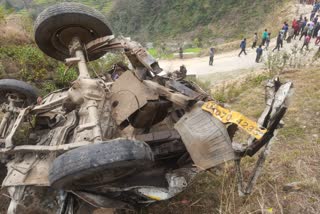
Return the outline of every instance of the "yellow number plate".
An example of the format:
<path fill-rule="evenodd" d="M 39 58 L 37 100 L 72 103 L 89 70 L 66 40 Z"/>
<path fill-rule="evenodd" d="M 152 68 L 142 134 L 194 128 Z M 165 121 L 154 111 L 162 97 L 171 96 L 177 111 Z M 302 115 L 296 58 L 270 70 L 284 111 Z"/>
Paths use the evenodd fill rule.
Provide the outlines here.
<path fill-rule="evenodd" d="M 202 109 L 210 113 L 216 118 L 222 122 L 225 123 L 232 123 L 236 124 L 245 131 L 257 139 L 261 139 L 263 135 L 268 131 L 264 128 L 260 128 L 258 124 L 255 122 L 246 117 L 240 113 L 229 110 L 222 107 L 211 101 L 210 102 L 206 102 L 202 107 Z"/>

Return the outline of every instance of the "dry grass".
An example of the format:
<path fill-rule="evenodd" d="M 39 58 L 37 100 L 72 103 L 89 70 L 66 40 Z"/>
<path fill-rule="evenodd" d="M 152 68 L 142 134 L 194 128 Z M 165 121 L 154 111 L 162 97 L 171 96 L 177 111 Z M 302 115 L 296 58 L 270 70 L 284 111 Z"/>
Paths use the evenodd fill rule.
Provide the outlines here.
<path fill-rule="evenodd" d="M 199 213 L 203 214 L 210 213 L 236 214 L 253 213 L 276 213 L 295 214 L 299 213 L 310 214 L 314 214 L 319 213 L 320 207 L 320 158 L 320 142 L 319 138 L 320 128 L 320 100 L 320 87 L 319 83 L 320 77 L 320 70 L 309 70 L 305 71 L 299 71 L 283 74 L 282 80 L 293 80 L 295 87 L 295 93 L 292 98 L 292 102 L 284 121 L 286 125 L 279 133 L 273 145 L 271 154 L 267 160 L 262 174 L 253 192 L 253 194 L 247 197 L 238 197 L 237 192 L 234 168 L 232 164 L 228 164 L 224 169 L 216 170 L 202 174 L 196 181 L 187 191 L 175 198 L 166 202 L 159 203 L 150 207 L 142 212 L 155 214 L 160 213 Z M 264 91 L 262 85 L 248 90 L 247 90 L 235 99 L 231 104 L 231 108 L 235 110 L 240 111 L 252 118 L 256 118 L 261 112 L 264 106 Z M 244 171 L 244 177 L 248 176 L 256 158 L 250 158 L 244 160 L 242 164 Z M 292 184 L 294 187 L 285 189 L 287 184 Z"/>
<path fill-rule="evenodd" d="M 31 21 L 28 20 L 28 17 L 24 17 L 20 15 L 9 15 L 3 23 L 0 23 L 0 45 L 6 45 L 13 44 L 17 45 L 22 44 L 30 44 L 32 41 L 29 30 Z"/>

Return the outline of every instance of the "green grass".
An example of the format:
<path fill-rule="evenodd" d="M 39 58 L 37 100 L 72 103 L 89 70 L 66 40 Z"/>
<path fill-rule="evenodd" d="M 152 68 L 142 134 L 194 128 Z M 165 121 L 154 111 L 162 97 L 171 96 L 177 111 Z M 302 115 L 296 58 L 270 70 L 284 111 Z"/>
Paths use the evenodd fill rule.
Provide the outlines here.
<path fill-rule="evenodd" d="M 200 53 L 202 50 L 202 48 L 188 48 L 183 51 L 186 53 Z"/>
<path fill-rule="evenodd" d="M 153 57 L 157 58 L 159 55 L 158 50 L 154 48 L 151 48 L 147 50 Z"/>
<path fill-rule="evenodd" d="M 159 58 L 164 59 L 173 59 L 174 57 L 174 53 L 162 53 L 158 50 L 160 49 L 155 48 L 151 48 L 147 50 L 154 58 L 159 59 Z"/>
<path fill-rule="evenodd" d="M 242 83 L 238 84 L 233 84 L 229 86 L 225 86 L 219 89 L 214 91 L 214 93 L 212 93 L 213 98 L 219 101 L 224 103 L 233 101 L 234 99 L 239 97 L 242 93 L 260 85 L 263 82 L 269 78 L 271 78 L 266 74 L 259 74 L 261 75 L 248 76 Z"/>

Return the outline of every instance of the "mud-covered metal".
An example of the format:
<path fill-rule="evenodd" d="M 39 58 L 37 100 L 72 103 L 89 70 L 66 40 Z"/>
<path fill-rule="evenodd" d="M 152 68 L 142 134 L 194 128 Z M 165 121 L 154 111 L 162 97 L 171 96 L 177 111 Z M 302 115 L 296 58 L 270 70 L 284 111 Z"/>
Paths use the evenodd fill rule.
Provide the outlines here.
<path fill-rule="evenodd" d="M 179 133 L 190 155 L 196 166 L 203 170 L 208 169 L 226 162 L 237 158 L 232 147 L 231 141 L 226 128 L 223 123 L 206 112 L 201 109 L 202 103 L 198 103 L 191 111 L 187 113 L 175 124 L 175 128 Z"/>
<path fill-rule="evenodd" d="M 10 104 L 10 100 L 3 104 L 2 109 L 5 113 L 0 126 L 0 157 L 5 157 L 1 161 L 7 164 L 8 173 L 2 185 L 9 188 L 10 195 L 13 199 L 9 209 L 9 213 L 18 213 L 17 208 L 28 194 L 37 198 L 38 194 L 29 194 L 40 190 L 35 187 L 40 185 L 48 197 L 41 195 L 39 201 L 48 198 L 56 198 L 58 202 L 54 206 L 49 203 L 39 203 L 38 207 L 45 206 L 63 214 L 75 212 L 80 203 L 84 203 L 91 207 L 127 208 L 171 198 L 184 191 L 199 172 L 233 160 L 240 164 L 240 157 L 254 154 L 271 141 L 287 108 L 287 98 L 291 93 L 292 83 L 282 85 L 272 82 L 267 93 L 267 106 L 257 124 L 239 113 L 234 112 L 212 102 L 213 98 L 196 84 L 183 79 L 187 76 L 187 69 L 182 65 L 179 72 L 169 75 L 160 76 L 161 69 L 157 61 L 138 43 L 126 38 L 109 35 L 84 44 L 77 35 L 68 35 L 73 38 L 68 46 L 72 57 L 66 60 L 69 66 L 78 66 L 79 75 L 69 88 L 56 91 L 47 96 L 35 106 L 31 105 L 21 107 Z M 153 158 L 150 164 L 141 166 L 131 159 L 117 162 L 118 157 L 109 158 L 101 148 L 113 139 L 128 139 L 128 146 L 125 152 L 130 155 L 133 151 L 130 141 L 140 140 Z M 92 78 L 87 65 L 89 55 L 99 56 L 104 52 L 120 51 L 127 56 L 131 66 L 122 66 L 121 71 L 112 76 L 110 73 Z M 53 172 L 51 165 L 64 153 L 71 150 L 70 162 L 74 164 L 67 179 L 61 179 L 61 190 L 53 192 L 48 179 L 49 172 Z M 255 137 L 248 139 L 248 145 L 231 142 L 236 130 L 230 131 L 225 124 L 232 122 L 238 125 Z M 89 161 L 92 154 L 83 152 L 81 148 L 91 144 L 96 148 L 97 157 L 113 164 L 100 170 L 98 161 Z M 23 124 L 28 126 L 27 134 L 21 144 L 15 144 L 14 137 Z M 111 175 L 130 162 L 130 172 L 113 179 L 102 179 L 107 175 Z M 81 175 L 83 179 L 76 181 L 79 166 L 85 166 L 86 162 L 91 164 Z M 81 181 L 89 180 L 95 178 L 91 185 L 81 185 Z M 121 148 L 115 145 L 113 155 Z M 63 185 L 66 180 L 73 185 Z M 256 180 L 256 174 L 251 180 Z"/>

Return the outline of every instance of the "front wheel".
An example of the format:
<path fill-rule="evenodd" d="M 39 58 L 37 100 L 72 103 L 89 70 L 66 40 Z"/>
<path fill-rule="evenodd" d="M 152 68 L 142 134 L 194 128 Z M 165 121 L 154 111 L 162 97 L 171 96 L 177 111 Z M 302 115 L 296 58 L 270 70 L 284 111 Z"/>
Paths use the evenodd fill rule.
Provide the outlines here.
<path fill-rule="evenodd" d="M 146 143 L 138 141 L 134 141 L 126 139 L 117 139 L 106 142 L 89 145 L 78 148 L 65 153 L 54 160 L 49 172 L 49 177 L 50 185 L 55 188 L 71 190 L 76 189 L 82 189 L 88 187 L 94 187 L 112 182 L 128 176 L 145 169 L 153 163 L 153 155 L 151 149 Z"/>

